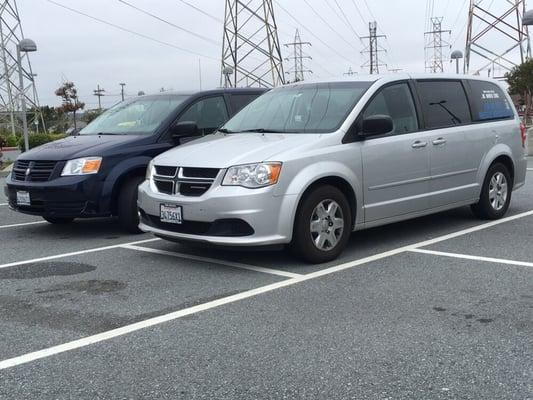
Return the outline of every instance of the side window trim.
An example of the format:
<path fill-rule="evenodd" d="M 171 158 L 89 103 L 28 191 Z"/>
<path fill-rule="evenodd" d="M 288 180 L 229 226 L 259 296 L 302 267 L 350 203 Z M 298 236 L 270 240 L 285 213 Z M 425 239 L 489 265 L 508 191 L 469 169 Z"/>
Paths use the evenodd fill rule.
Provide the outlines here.
<path fill-rule="evenodd" d="M 364 140 L 368 140 L 378 139 L 384 137 L 388 137 L 413 134 L 421 131 L 421 110 L 419 107 L 419 103 L 418 94 L 414 95 L 417 93 L 413 91 L 412 80 L 405 79 L 387 83 L 380 87 L 366 103 L 354 122 L 345 135 L 342 141 L 343 144 L 361 141 L 364 139 L 362 139 L 357 136 L 357 131 L 358 127 L 361 123 L 364 113 L 377 96 L 385 89 L 389 87 L 404 84 L 406 84 L 409 90 L 414 106 L 418 125 L 418 129 L 412 132 L 389 134 L 387 135 L 370 137 Z"/>
<path fill-rule="evenodd" d="M 420 89 L 419 82 L 456 82 L 460 83 L 463 89 L 468 106 L 470 121 L 462 124 L 452 126 L 438 127 L 428 127 L 424 117 L 423 118 L 424 125 L 420 125 L 420 131 L 424 132 L 429 131 L 454 128 L 467 126 L 475 123 L 473 116 L 472 106 L 468 92 L 467 86 L 464 79 L 453 79 L 431 78 L 423 78 L 421 79 L 413 80 L 413 84 L 416 89 L 417 96 L 420 102 L 420 111 L 422 116 L 424 116 L 424 112 L 421 99 L 420 98 Z"/>

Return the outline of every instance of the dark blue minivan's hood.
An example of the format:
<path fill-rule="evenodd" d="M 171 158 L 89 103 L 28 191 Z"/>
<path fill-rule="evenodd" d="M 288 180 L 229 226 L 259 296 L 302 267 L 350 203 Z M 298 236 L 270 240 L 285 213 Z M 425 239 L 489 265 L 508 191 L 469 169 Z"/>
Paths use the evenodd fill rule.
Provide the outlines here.
<path fill-rule="evenodd" d="M 131 146 L 136 146 L 155 142 L 153 136 L 128 135 L 80 135 L 69 137 L 42 145 L 20 155 L 18 159 L 27 160 L 37 160 L 60 161 L 90 156 L 105 156 L 107 152 L 113 151 L 120 148 L 121 150 Z"/>

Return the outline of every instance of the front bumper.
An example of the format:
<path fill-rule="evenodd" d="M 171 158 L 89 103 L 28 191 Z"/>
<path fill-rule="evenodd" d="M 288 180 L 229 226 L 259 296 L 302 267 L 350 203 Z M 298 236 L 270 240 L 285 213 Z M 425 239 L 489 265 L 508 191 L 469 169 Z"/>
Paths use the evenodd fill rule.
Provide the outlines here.
<path fill-rule="evenodd" d="M 10 208 L 16 211 L 27 214 L 52 217 L 63 218 L 95 217 L 108 215 L 108 212 L 99 209 L 99 201 L 102 190 L 102 182 L 95 176 L 82 176 L 62 177 L 45 182 L 17 181 L 8 176 L 6 180 L 6 185 L 4 191 L 7 197 Z M 21 205 L 17 204 L 17 191 L 22 191 L 30 193 L 30 205 Z"/>
<path fill-rule="evenodd" d="M 297 200 L 297 196 L 274 196 L 272 187 L 259 189 L 248 189 L 240 187 L 215 186 L 199 198 L 177 195 L 168 195 L 153 191 L 147 180 L 139 186 L 138 205 L 141 216 L 140 229 L 170 240 L 202 242 L 226 246 L 261 246 L 285 244 L 291 241 L 294 216 Z M 183 214 L 183 225 L 162 224 L 159 219 L 161 204 L 170 204 L 182 206 Z"/>

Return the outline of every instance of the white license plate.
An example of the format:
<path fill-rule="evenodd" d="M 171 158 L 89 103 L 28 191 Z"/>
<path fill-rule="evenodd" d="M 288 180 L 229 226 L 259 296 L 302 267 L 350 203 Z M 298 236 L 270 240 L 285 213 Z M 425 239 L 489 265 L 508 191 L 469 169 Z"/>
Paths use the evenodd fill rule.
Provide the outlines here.
<path fill-rule="evenodd" d="M 24 205 L 28 206 L 31 205 L 30 196 L 29 192 L 23 191 L 17 191 L 16 196 L 17 201 L 17 205 Z"/>
<path fill-rule="evenodd" d="M 160 218 L 161 222 L 167 223 L 178 224 L 182 224 L 182 207 L 175 205 L 170 205 L 160 204 Z"/>

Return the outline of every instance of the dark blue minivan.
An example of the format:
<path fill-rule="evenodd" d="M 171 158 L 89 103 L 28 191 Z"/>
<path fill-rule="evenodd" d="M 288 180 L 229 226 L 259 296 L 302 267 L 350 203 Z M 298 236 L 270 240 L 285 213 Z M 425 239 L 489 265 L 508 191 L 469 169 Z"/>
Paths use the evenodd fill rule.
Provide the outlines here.
<path fill-rule="evenodd" d="M 16 161 L 11 174 L 7 177 L 5 189 L 11 209 L 24 213 L 41 216 L 50 223 L 68 223 L 77 218 L 105 217 L 115 215 L 123 227 L 130 232 L 138 232 L 137 197 L 137 187 L 143 181 L 149 161 L 157 155 L 183 143 L 213 132 L 246 105 L 265 92 L 265 89 L 223 89 L 192 93 L 164 93 L 139 97 L 117 104 L 92 122 L 77 135 L 43 145 L 20 155 Z"/>

